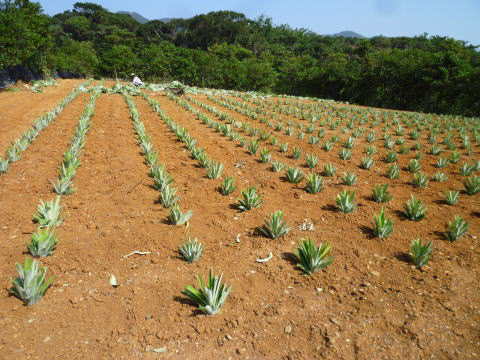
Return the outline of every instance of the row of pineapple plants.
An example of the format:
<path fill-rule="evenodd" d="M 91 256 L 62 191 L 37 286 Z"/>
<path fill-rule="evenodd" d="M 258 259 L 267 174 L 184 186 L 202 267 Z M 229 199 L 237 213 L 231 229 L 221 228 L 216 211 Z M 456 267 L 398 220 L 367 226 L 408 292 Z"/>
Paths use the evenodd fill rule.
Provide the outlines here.
<path fill-rule="evenodd" d="M 167 126 L 176 136 L 178 140 L 185 144 L 185 148 L 189 151 L 192 158 L 197 161 L 200 167 L 206 169 L 206 177 L 209 179 L 220 179 L 224 170 L 224 164 L 215 160 L 211 159 L 205 150 L 197 145 L 197 140 L 189 134 L 189 132 L 170 118 L 160 107 L 159 103 L 154 99 L 143 93 L 144 97 L 150 105 L 158 114 Z"/>
<path fill-rule="evenodd" d="M 479 141 L 479 131 L 478 122 L 462 118 L 452 125 L 452 121 L 432 124 L 432 121 L 427 121 L 423 118 L 419 119 L 419 115 L 415 113 L 415 118 L 409 120 L 394 118 L 390 121 L 385 118 L 379 120 L 371 121 L 367 115 L 360 116 L 350 113 L 346 116 L 337 112 L 336 115 L 341 117 L 340 119 L 334 117 L 335 113 L 326 116 L 326 111 L 322 109 L 314 113 L 306 114 L 294 107 L 287 111 L 282 111 L 280 107 L 275 103 L 271 108 L 265 105 L 266 101 L 260 101 L 255 98 L 251 99 L 248 95 L 242 95 L 241 98 L 247 101 L 250 100 L 259 107 L 252 110 L 258 114 L 266 114 L 267 109 L 272 113 L 278 113 L 286 115 L 292 115 L 303 120 L 308 120 L 310 124 L 307 128 L 312 132 L 314 131 L 313 124 L 317 122 L 322 126 L 328 125 L 332 131 L 343 123 L 348 126 L 341 131 L 351 129 L 355 126 L 354 134 L 359 132 L 365 125 L 371 122 L 370 127 L 383 126 L 384 136 L 389 135 L 385 132 L 390 129 L 393 136 L 403 136 L 405 133 L 405 125 L 407 128 L 416 127 L 409 134 L 412 140 L 417 140 L 421 137 L 422 127 L 429 128 L 428 141 L 433 144 L 431 150 L 434 154 L 443 151 L 436 143 L 438 134 L 449 131 L 443 142 L 448 149 L 455 150 L 457 146 L 453 143 L 454 136 L 449 132 L 458 128 L 459 138 L 462 142 L 461 148 L 471 151 L 471 144 L 470 139 L 467 133 L 468 128 L 478 145 Z M 240 103 L 236 105 L 251 110 L 246 103 Z M 368 133 L 369 142 L 372 142 L 372 133 Z M 402 144 L 405 141 L 399 138 L 397 143 Z M 361 111 L 370 113 L 371 109 Z M 404 150 L 407 148 L 402 145 Z M 311 104 L 302 104 L 305 106 Z M 298 106 L 302 106 L 301 102 Z"/>
<path fill-rule="evenodd" d="M 34 121 L 32 127 L 25 132 L 19 139 L 15 140 L 7 150 L 4 158 L 0 158 L 0 175 L 7 172 L 9 168 L 9 164 L 13 163 L 21 159 L 21 154 L 26 151 L 33 141 L 37 138 L 41 131 L 51 124 L 64 109 L 71 102 L 81 93 L 83 88 L 88 85 L 91 81 L 89 81 L 76 88 L 63 99 L 61 101 L 54 109 L 44 114 Z"/>
<path fill-rule="evenodd" d="M 413 186 L 422 188 L 427 186 L 430 179 L 425 174 L 420 172 L 421 166 L 418 159 L 421 159 L 421 154 L 417 154 L 416 159 L 411 159 L 408 165 L 407 170 L 413 173 L 412 182 Z M 355 136 L 350 136 L 343 144 L 338 157 L 343 160 L 349 160 L 352 156 L 352 149 L 355 143 Z M 377 152 L 376 148 L 372 145 L 366 147 L 364 151 L 367 155 L 362 160 L 360 164 L 360 168 L 368 170 L 372 168 L 374 161 L 372 155 Z M 480 161 L 478 160 L 472 164 L 464 163 L 459 169 L 459 173 L 464 176 L 468 176 L 480 169 Z M 436 168 L 444 167 L 451 163 L 456 163 L 459 159 L 459 152 L 454 152 L 449 160 L 440 157 L 436 164 Z M 474 176 L 465 181 L 465 187 L 468 194 L 475 194 L 478 181 L 478 177 Z M 386 175 L 389 179 L 394 179 L 399 177 L 400 168 L 395 164 L 390 166 Z M 309 168 L 313 168 L 318 162 L 318 158 L 313 153 L 306 156 L 306 163 Z M 384 162 L 391 163 L 397 162 L 397 153 L 390 151 L 383 159 Z M 447 180 L 447 176 L 441 172 L 437 172 L 431 178 L 432 181 L 442 182 Z M 292 154 L 293 159 L 299 158 L 301 154 L 299 149 L 295 148 Z M 221 105 L 229 107 L 233 102 L 223 102 L 210 98 Z M 385 146 L 391 149 L 391 139 L 385 138 Z M 331 175 L 331 164 L 327 164 L 325 173 Z M 324 147 L 325 152 L 332 149 L 327 142 Z M 339 140 L 337 136 L 331 139 L 330 144 L 334 143 Z M 280 144 L 280 151 L 286 151 L 284 144 Z M 372 141 L 370 132 L 368 142 Z M 208 106 L 202 106 L 206 109 L 211 111 Z M 434 156 L 439 153 L 433 153 Z M 353 175 L 347 174 L 348 177 Z M 234 106 L 232 110 L 236 110 Z M 241 113 L 245 114 L 245 110 Z"/>
<path fill-rule="evenodd" d="M 382 209 L 381 214 L 375 217 L 375 226 L 373 232 L 381 238 L 387 237 L 393 230 L 393 223 L 386 218 Z M 413 197 L 405 206 L 406 209 L 405 216 L 412 220 L 419 220 L 425 216 L 426 209 L 422 203 Z M 459 217 L 455 217 L 454 221 L 450 222 L 446 234 L 447 239 L 455 240 L 466 232 L 468 225 L 464 220 Z M 354 192 L 344 191 L 337 196 L 336 200 L 339 210 L 347 213 L 353 211 L 356 206 L 354 202 Z M 249 209 L 260 204 L 261 200 L 256 193 L 256 188 L 251 188 L 241 194 L 245 197 L 241 202 L 240 209 Z M 374 187 L 372 197 L 375 202 L 388 202 L 392 198 L 388 190 L 388 185 L 379 185 Z M 312 174 L 308 180 L 306 190 L 311 193 L 315 193 L 321 190 L 323 186 L 323 181 L 320 175 Z M 303 179 L 303 174 L 299 169 L 289 168 L 286 173 L 286 177 L 289 182 L 298 183 Z M 459 192 L 451 191 L 446 193 L 446 202 L 453 205 L 458 199 Z M 346 173 L 343 178 L 345 185 L 353 185 L 356 180 L 356 175 L 351 173 Z M 473 194 L 478 192 L 478 185 L 474 181 L 471 187 L 466 184 L 467 193 Z M 333 165 L 327 164 L 325 171 L 327 175 L 333 175 L 335 171 Z M 209 106 L 195 100 L 194 103 L 203 105 L 202 108 L 209 108 Z M 412 171 L 419 171 L 415 166 L 411 166 Z M 214 111 L 213 112 L 220 116 L 225 116 L 221 113 Z M 198 116 L 203 114 L 197 111 L 193 112 Z M 177 100 L 181 103 L 185 103 L 183 100 Z M 455 229 L 465 229 L 458 231 Z M 365 164 L 364 167 L 369 167 Z M 413 164 L 419 165 L 414 162 Z"/>
<path fill-rule="evenodd" d="M 166 169 L 165 165 L 160 163 L 158 157 L 158 153 L 154 147 L 150 137 L 147 132 L 143 123 L 140 118 L 140 115 L 136 106 L 130 95 L 124 93 L 125 100 L 129 108 L 131 117 L 136 134 L 138 143 L 144 156 L 146 165 L 150 167 L 149 175 L 153 180 L 155 189 L 159 191 L 159 202 L 167 209 L 169 209 L 168 222 L 174 225 L 184 225 L 189 221 L 193 214 L 191 210 L 182 213 L 179 203 L 179 198 L 177 195 L 177 190 L 174 186 L 174 180 L 170 173 Z"/>
<path fill-rule="evenodd" d="M 408 165 L 407 170 L 413 174 L 412 179 L 412 185 L 416 187 L 423 188 L 427 186 L 429 182 L 429 178 L 424 174 L 420 172 L 421 168 L 420 162 L 416 159 L 412 159 Z M 192 102 L 203 109 L 209 111 L 219 118 L 237 127 L 242 127 L 242 122 L 237 121 L 227 114 L 217 110 L 216 108 L 198 101 L 194 98 L 186 97 Z M 323 180 L 318 174 L 310 174 L 307 178 L 307 182 L 306 191 L 312 193 L 319 192 L 323 186 Z M 300 183 L 305 177 L 302 171 L 297 168 L 288 168 L 284 177 L 290 182 L 296 184 Z M 478 193 L 478 177 L 473 176 L 465 181 L 465 190 L 467 194 L 472 195 Z M 373 148 L 369 147 L 366 151 L 369 156 L 364 157 L 359 165 L 360 168 L 367 170 L 371 169 L 374 163 L 370 152 Z M 353 147 L 354 142 L 354 138 L 350 137 L 343 145 L 345 151 L 340 151 L 340 158 L 346 160 L 350 158 L 348 151 Z M 394 164 L 389 167 L 385 176 L 391 179 L 395 179 L 399 177 L 400 173 L 400 169 L 398 165 Z M 343 183 L 347 185 L 354 185 L 357 181 L 357 175 L 352 172 L 346 172 L 342 178 Z M 222 131 L 226 125 L 219 125 L 211 120 L 200 112 L 194 111 L 198 118 L 204 119 L 204 123 L 214 126 L 218 130 Z M 311 169 L 315 168 L 318 163 L 318 157 L 313 154 L 306 155 L 306 166 Z M 333 164 L 329 163 L 324 166 L 324 176 L 334 176 L 336 172 L 336 168 Z M 272 159 L 268 150 L 263 149 L 260 155 L 262 162 L 267 162 Z M 446 175 L 442 173 L 436 173 L 432 178 L 432 180 L 441 182 L 446 180 Z M 272 161 L 272 169 L 275 171 L 281 171 L 284 167 L 281 162 Z M 250 153 L 256 153 L 258 142 L 252 142 L 248 145 Z M 293 157 L 297 158 L 300 153 L 300 149 L 294 149 Z M 466 168 L 470 169 L 468 174 L 472 171 L 477 169 L 474 165 L 470 165 Z M 450 191 L 448 194 L 456 193 L 458 198 L 459 191 Z M 229 134 L 233 138 L 237 137 L 237 133 Z M 392 162 L 391 160 L 385 159 L 386 162 Z"/>
<path fill-rule="evenodd" d="M 74 192 L 73 181 L 77 171 L 81 164 L 80 158 L 85 142 L 86 135 L 90 128 L 91 120 L 94 112 L 96 101 L 100 95 L 100 91 L 94 91 L 90 97 L 89 101 L 82 114 L 71 141 L 69 149 L 64 153 L 63 160 L 60 166 L 58 178 L 53 184 L 53 189 L 56 194 L 61 195 L 67 195 Z"/>
<path fill-rule="evenodd" d="M 462 142 L 461 147 L 465 149 L 471 149 L 470 138 L 467 133 L 470 132 L 478 145 L 479 141 L 479 132 L 478 121 L 470 118 L 463 118 L 453 119 L 450 117 L 442 117 L 442 120 L 436 119 L 432 116 L 421 115 L 417 113 L 410 114 L 406 113 L 394 113 L 385 111 L 378 115 L 379 111 L 374 111 L 370 108 L 366 109 L 360 108 L 355 112 L 348 110 L 344 113 L 331 109 L 333 108 L 318 107 L 308 112 L 304 112 L 306 107 L 312 106 L 312 104 L 298 103 L 285 109 L 278 105 L 278 102 L 268 105 L 268 101 L 260 101 L 247 95 L 239 96 L 246 101 L 250 101 L 259 107 L 254 110 L 258 113 L 266 113 L 267 108 L 270 112 L 296 117 L 303 120 L 308 120 L 311 125 L 318 121 L 322 126 L 327 125 L 333 130 L 343 123 L 351 128 L 354 126 L 359 127 L 368 125 L 370 122 L 370 128 L 382 126 L 384 131 L 389 130 L 391 135 L 402 136 L 406 134 L 405 128 L 414 128 L 409 133 L 411 140 L 417 140 L 421 139 L 422 129 L 428 130 L 428 134 L 424 138 L 432 144 L 436 144 L 438 133 L 448 132 L 448 136 L 445 137 L 444 144 L 451 150 L 455 150 L 454 137 L 453 130 L 458 129 L 457 137 Z M 432 147 L 433 152 L 436 148 Z"/>
<path fill-rule="evenodd" d="M 320 139 L 324 138 L 326 134 L 324 127 L 329 127 L 331 131 L 335 130 L 342 124 L 341 120 L 330 119 L 330 121 L 320 120 L 321 116 L 312 116 L 309 120 L 309 125 L 306 127 L 289 119 L 286 134 L 291 135 L 298 128 L 298 138 L 304 138 L 306 134 L 310 134 L 307 141 L 311 144 L 319 143 Z M 384 133 L 379 139 L 374 130 L 369 131 L 366 137 L 367 143 L 372 143 L 377 140 L 384 141 L 384 148 L 392 150 L 395 145 L 401 145 L 397 152 L 400 154 L 407 154 L 411 149 L 418 150 L 421 146 L 419 142 L 407 146 L 403 137 L 405 130 L 398 121 L 394 121 L 397 125 L 394 130 L 393 134 L 386 133 L 387 126 L 384 126 Z M 228 104 L 236 108 L 236 110 L 250 117 L 255 120 L 261 115 L 269 116 L 270 120 L 263 118 L 259 120 L 277 131 L 281 131 L 284 127 L 283 123 L 278 121 L 278 116 L 272 113 L 279 110 L 276 108 L 271 109 L 271 112 L 267 112 L 264 107 L 256 108 L 246 103 L 239 102 L 235 99 L 222 98 L 223 105 Z M 357 138 L 368 131 L 364 126 L 368 119 L 364 118 L 359 121 L 352 119 L 343 119 L 347 126 L 342 129 L 342 133 L 352 132 L 350 137 Z M 427 138 L 432 145 L 428 152 L 429 154 L 438 155 L 445 151 L 439 143 L 436 134 L 439 131 L 434 129 Z M 453 151 L 457 148 L 452 139 L 452 135 L 448 134 L 442 142 L 448 149 Z M 466 149 L 470 152 L 472 151 L 470 141 L 464 130 L 461 137 L 462 141 L 462 148 Z M 322 147 L 329 152 L 332 146 L 338 136 L 334 136 L 332 141 L 326 141 Z M 418 140 L 421 130 L 414 130 L 409 133 L 412 140 Z M 475 138 L 478 145 L 479 138 L 474 129 Z M 459 156 L 459 152 L 454 152 L 452 156 Z M 320 129 L 316 128 L 315 123 L 318 123 Z M 311 135 L 317 131 L 318 129 L 318 135 Z M 276 121 L 273 124 L 271 120 Z M 398 136 L 395 140 L 394 136 Z"/>
<path fill-rule="evenodd" d="M 41 200 L 33 217 L 33 221 L 38 224 L 37 231 L 32 234 L 30 242 L 27 246 L 28 251 L 33 258 L 40 258 L 50 256 L 54 253 L 59 241 L 55 230 L 63 221 L 61 214 L 61 196 L 71 194 L 73 190 L 73 179 L 81 163 L 80 158 L 81 152 L 85 144 L 85 140 L 95 108 L 95 103 L 101 92 L 94 89 L 89 101 L 80 117 L 79 122 L 75 130 L 68 150 L 64 153 L 63 160 L 59 168 L 59 177 L 53 185 L 53 191 L 58 194 L 54 200 L 46 201 Z M 46 278 L 47 269 L 37 260 L 27 257 L 23 264 L 16 264 L 18 276 L 12 283 L 11 292 L 29 306 L 38 302 L 44 295 L 54 281 L 54 277 Z"/>

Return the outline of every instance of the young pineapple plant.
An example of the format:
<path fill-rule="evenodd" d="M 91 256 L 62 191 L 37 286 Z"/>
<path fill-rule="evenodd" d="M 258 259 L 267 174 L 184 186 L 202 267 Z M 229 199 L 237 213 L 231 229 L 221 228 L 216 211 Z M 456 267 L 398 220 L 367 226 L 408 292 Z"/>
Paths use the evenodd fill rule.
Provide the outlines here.
<path fill-rule="evenodd" d="M 204 247 L 203 246 L 198 240 L 197 238 L 192 239 L 189 239 L 179 247 L 179 252 L 183 259 L 189 263 L 192 263 L 198 260 L 201 256 L 203 252 Z"/>
<path fill-rule="evenodd" d="M 229 195 L 234 192 L 236 188 L 235 183 L 235 179 L 232 177 L 225 177 L 219 189 L 220 193 L 225 196 Z"/>
<path fill-rule="evenodd" d="M 474 176 L 467 178 L 464 183 L 465 192 L 469 195 L 474 195 L 480 192 L 480 176 Z"/>
<path fill-rule="evenodd" d="M 318 247 L 311 239 L 307 238 L 305 239 L 301 239 L 296 251 L 296 255 L 298 262 L 298 266 L 305 274 L 309 275 L 328 266 L 333 262 L 333 258 L 330 254 L 331 250 L 331 245 L 327 243 L 321 243 Z"/>
<path fill-rule="evenodd" d="M 60 196 L 57 196 L 55 200 L 44 202 L 41 200 L 39 205 L 38 205 L 36 214 L 33 217 L 33 221 L 39 224 L 42 228 L 46 227 L 50 227 L 57 226 L 61 224 L 62 220 L 60 216 L 61 209 L 60 200 Z"/>
<path fill-rule="evenodd" d="M 393 224 L 392 220 L 387 217 L 386 216 L 384 212 L 384 208 L 382 207 L 380 214 L 374 216 L 374 227 L 373 229 L 374 235 L 381 239 L 387 238 L 393 231 Z"/>
<path fill-rule="evenodd" d="M 450 163 L 454 163 L 455 164 L 459 162 L 457 161 L 460 161 L 461 156 L 459 152 L 457 151 L 453 151 L 451 154 L 449 159 L 448 159 Z"/>
<path fill-rule="evenodd" d="M 343 160 L 350 160 L 352 156 L 352 152 L 351 151 L 344 148 L 339 152 L 339 158 Z"/>
<path fill-rule="evenodd" d="M 222 283 L 222 275 L 218 276 L 213 275 L 210 270 L 206 283 L 201 277 L 198 277 L 198 289 L 190 285 L 185 287 L 182 293 L 195 303 L 196 303 L 201 311 L 209 315 L 213 315 L 219 313 L 231 290 L 231 287 Z"/>
<path fill-rule="evenodd" d="M 415 266 L 419 269 L 428 264 L 432 253 L 433 247 L 431 241 L 427 243 L 423 244 L 421 239 L 412 240 L 410 247 L 410 253 L 409 253 L 411 260 Z"/>
<path fill-rule="evenodd" d="M 475 170 L 475 167 L 476 166 L 465 163 L 460 167 L 460 173 L 461 175 L 466 177 L 471 175 Z"/>
<path fill-rule="evenodd" d="M 259 142 L 257 140 L 253 140 L 248 144 L 247 149 L 250 154 L 254 155 L 257 153 L 259 146 Z"/>
<path fill-rule="evenodd" d="M 61 195 L 67 195 L 71 194 L 75 191 L 73 187 L 73 182 L 72 178 L 66 177 L 61 177 L 54 183 L 53 184 L 53 189 L 56 194 Z"/>
<path fill-rule="evenodd" d="M 413 174 L 413 178 L 412 183 L 415 187 L 421 188 L 425 188 L 427 187 L 429 183 L 429 179 L 428 176 L 421 172 L 418 172 Z"/>
<path fill-rule="evenodd" d="M 444 201 L 449 205 L 453 205 L 457 204 L 459 200 L 460 192 L 458 191 L 448 191 L 444 193 Z"/>
<path fill-rule="evenodd" d="M 372 193 L 372 197 L 375 202 L 380 203 L 384 203 L 389 201 L 393 198 L 391 194 L 389 193 L 388 188 L 388 184 L 384 184 L 380 185 L 376 185 L 373 190 Z"/>
<path fill-rule="evenodd" d="M 444 167 L 448 166 L 448 162 L 449 163 L 448 159 L 444 158 L 439 158 L 436 163 L 435 166 L 438 168 L 446 168 Z"/>
<path fill-rule="evenodd" d="M 367 156 L 371 156 L 375 154 L 376 152 L 377 154 L 377 148 L 375 146 L 371 145 L 367 146 L 364 150 L 364 152 Z"/>
<path fill-rule="evenodd" d="M 394 179 L 398 179 L 400 175 L 400 167 L 396 164 L 394 164 L 390 166 L 387 172 L 387 176 L 388 178 L 393 180 Z"/>
<path fill-rule="evenodd" d="M 223 171 L 224 167 L 225 166 L 221 163 L 213 161 L 212 160 L 207 168 L 207 178 L 212 179 L 218 179 L 221 175 Z"/>
<path fill-rule="evenodd" d="M 267 219 L 262 227 L 258 228 L 259 232 L 269 238 L 274 239 L 278 238 L 287 234 L 290 230 L 286 223 L 283 219 L 283 211 L 279 210 L 273 213 L 270 218 Z"/>
<path fill-rule="evenodd" d="M 270 152 L 267 148 L 263 148 L 260 152 L 260 162 L 263 163 L 268 163 L 271 161 L 272 157 Z"/>
<path fill-rule="evenodd" d="M 355 198 L 355 192 L 351 191 L 348 191 L 344 190 L 337 195 L 336 199 L 336 203 L 339 210 L 344 213 L 349 213 L 354 211 L 356 207 Z"/>
<path fill-rule="evenodd" d="M 461 237 L 467 232 L 468 228 L 468 224 L 463 218 L 459 216 L 455 216 L 453 220 L 452 221 L 448 223 L 446 234 L 445 234 L 447 239 L 452 242 L 457 240 Z"/>
<path fill-rule="evenodd" d="M 242 198 L 237 200 L 239 201 L 237 206 L 239 210 L 244 211 L 250 210 L 261 206 L 262 202 L 262 200 L 260 196 L 259 196 L 255 187 L 250 187 L 245 190 L 241 192 Z"/>
<path fill-rule="evenodd" d="M 287 153 L 288 151 L 289 144 L 287 143 L 282 143 L 284 144 L 280 144 L 279 149 L 281 153 Z"/>
<path fill-rule="evenodd" d="M 332 177 L 335 176 L 337 170 L 335 166 L 333 164 L 329 163 L 324 166 L 324 175 L 328 177 Z"/>
<path fill-rule="evenodd" d="M 411 198 L 405 203 L 404 208 L 404 213 L 405 215 L 409 220 L 418 221 L 422 220 L 425 217 L 427 209 L 426 207 L 421 200 L 416 198 L 415 196 L 411 195 Z"/>
<path fill-rule="evenodd" d="M 357 176 L 355 173 L 351 172 L 347 172 L 343 174 L 342 180 L 345 185 L 352 186 L 356 184 L 357 180 Z"/>
<path fill-rule="evenodd" d="M 311 169 L 315 168 L 317 165 L 319 160 L 318 157 L 312 154 L 308 154 L 306 157 L 306 165 Z"/>
<path fill-rule="evenodd" d="M 292 151 L 292 158 L 296 160 L 300 159 L 300 158 L 302 154 L 302 152 L 300 148 L 296 147 L 294 147 Z"/>
<path fill-rule="evenodd" d="M 362 158 L 360 165 L 361 168 L 367 170 L 371 169 L 374 164 L 374 159 L 369 156 Z"/>
<path fill-rule="evenodd" d="M 414 173 L 416 173 L 420 171 L 421 169 L 421 165 L 418 159 L 411 159 L 409 162 L 407 167 L 409 172 Z"/>
<path fill-rule="evenodd" d="M 45 294 L 48 289 L 54 281 L 53 277 L 46 279 L 47 268 L 42 267 L 39 262 L 30 258 L 26 258 L 23 265 L 17 263 L 16 268 L 18 273 L 18 277 L 12 281 L 12 286 L 10 290 L 11 293 L 23 301 L 26 305 L 30 306 L 36 304 Z"/>
<path fill-rule="evenodd" d="M 9 163 L 8 159 L 2 159 L 0 156 L 0 174 L 6 173 L 8 171 Z"/>
<path fill-rule="evenodd" d="M 27 246 L 28 249 L 31 255 L 35 257 L 46 257 L 52 255 L 57 245 L 58 240 L 54 233 L 49 229 L 39 229 L 37 232 L 32 234 L 31 241 Z"/>
<path fill-rule="evenodd" d="M 334 145 L 332 142 L 326 141 L 328 142 L 326 142 L 322 145 L 322 149 L 327 152 L 331 151 Z"/>
<path fill-rule="evenodd" d="M 296 168 L 288 168 L 285 174 L 285 176 L 288 182 L 295 184 L 297 184 L 301 182 L 304 178 L 304 175 L 300 169 Z"/>
<path fill-rule="evenodd" d="M 180 207 L 176 204 L 170 208 L 170 212 L 168 216 L 168 221 L 173 225 L 183 225 L 189 221 L 193 214 L 194 213 L 190 210 L 184 213 L 180 210 Z"/>
<path fill-rule="evenodd" d="M 272 167 L 272 171 L 274 172 L 278 172 L 282 171 L 285 167 L 286 165 L 283 163 L 279 161 L 272 161 L 271 165 Z"/>
<path fill-rule="evenodd" d="M 384 160 L 387 163 L 392 163 L 397 161 L 397 153 L 390 151 L 392 152 L 388 152 Z"/>
<path fill-rule="evenodd" d="M 448 180 L 448 176 L 444 173 L 440 172 L 436 172 L 432 177 L 432 181 L 439 182 L 444 182 Z"/>
<path fill-rule="evenodd" d="M 320 175 L 316 174 L 309 174 L 307 177 L 306 191 L 311 194 L 315 194 L 320 192 L 323 188 L 323 179 Z"/>
<path fill-rule="evenodd" d="M 171 185 L 167 185 L 162 188 L 160 192 L 160 196 L 159 200 L 162 205 L 166 208 L 170 208 L 174 206 L 178 201 L 179 199 L 176 195 L 176 190 L 175 188 L 170 186 Z"/>

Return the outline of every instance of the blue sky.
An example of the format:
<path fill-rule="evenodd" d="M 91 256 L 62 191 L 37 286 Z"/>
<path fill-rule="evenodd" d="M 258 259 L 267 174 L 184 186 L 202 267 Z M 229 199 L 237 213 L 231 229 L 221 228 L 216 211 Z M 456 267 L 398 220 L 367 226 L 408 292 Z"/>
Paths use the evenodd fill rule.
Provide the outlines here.
<path fill-rule="evenodd" d="M 220 1 L 206 0 L 162 0 L 158 1 L 138 0 L 106 0 L 102 1 L 92 1 L 112 11 L 134 11 L 149 19 L 158 19 L 166 17 L 191 17 L 198 14 L 221 10 L 231 10 L 241 12 L 253 19 L 263 14 L 272 18 L 275 24 L 288 24 L 295 28 L 306 28 L 321 34 L 331 34 L 346 30 L 352 30 L 368 37 L 382 34 L 386 36 L 415 36 L 425 32 L 431 35 L 447 36 L 467 41 L 471 44 L 480 45 L 480 0 L 242 0 L 224 0 Z M 41 3 L 46 13 L 51 15 L 71 9 L 76 1 L 54 0 L 36 0 Z"/>

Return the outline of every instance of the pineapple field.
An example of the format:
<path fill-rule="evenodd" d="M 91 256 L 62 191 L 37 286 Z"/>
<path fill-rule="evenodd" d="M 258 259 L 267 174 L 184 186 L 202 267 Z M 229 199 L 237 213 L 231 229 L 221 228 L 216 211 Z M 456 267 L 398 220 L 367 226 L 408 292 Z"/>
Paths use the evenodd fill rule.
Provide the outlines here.
<path fill-rule="evenodd" d="M 480 355 L 480 119 L 388 110 L 318 99 L 188 87 L 179 83 L 151 84 L 137 88 L 125 83 L 82 79 L 52 81 L 0 93 L 0 259 L 2 292 L 0 298 L 0 358 L 5 359 L 478 359 Z"/>

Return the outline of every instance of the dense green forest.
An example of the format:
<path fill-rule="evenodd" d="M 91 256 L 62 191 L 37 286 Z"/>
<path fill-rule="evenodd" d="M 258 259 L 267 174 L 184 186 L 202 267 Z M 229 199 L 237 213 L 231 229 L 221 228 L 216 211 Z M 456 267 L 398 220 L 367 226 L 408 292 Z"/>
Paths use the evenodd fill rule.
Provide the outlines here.
<path fill-rule="evenodd" d="M 293 29 L 287 25 L 275 26 L 270 18 L 263 17 L 253 20 L 240 13 L 229 11 L 213 12 L 188 19 L 175 19 L 165 23 L 157 20 L 141 24 L 128 15 L 112 13 L 97 4 L 89 3 L 74 3 L 73 9 L 51 17 L 43 14 L 40 4 L 26 0 L 0 0 L 0 70 L 6 70 L 21 66 L 46 75 L 55 73 L 87 76 L 128 78 L 132 71 L 149 81 L 178 80 L 187 84 L 205 87 L 272 92 L 335 99 L 366 105 L 429 112 L 471 115 L 480 115 L 480 54 L 474 46 L 452 38 L 422 35 L 413 38 L 401 37 L 396 38 L 378 37 L 365 39 L 322 36 L 305 29 Z"/>

